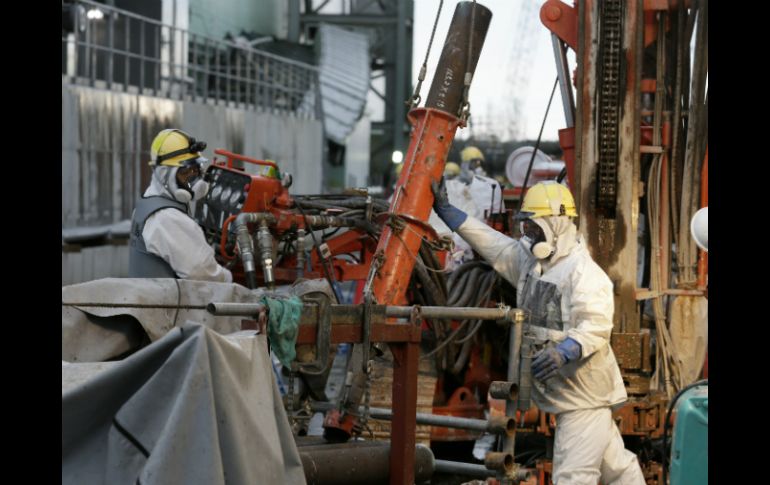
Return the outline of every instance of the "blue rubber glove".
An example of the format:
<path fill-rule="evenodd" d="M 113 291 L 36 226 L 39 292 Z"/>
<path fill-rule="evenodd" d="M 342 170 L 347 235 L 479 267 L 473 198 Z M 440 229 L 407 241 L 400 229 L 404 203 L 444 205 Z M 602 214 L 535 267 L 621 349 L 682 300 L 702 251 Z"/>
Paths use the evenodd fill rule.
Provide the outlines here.
<path fill-rule="evenodd" d="M 548 347 L 537 356 L 533 362 L 531 367 L 533 375 L 538 380 L 543 382 L 554 375 L 558 369 L 567 363 L 579 359 L 582 354 L 582 346 L 572 338 L 568 338 L 554 347 Z"/>
<path fill-rule="evenodd" d="M 434 197 L 433 209 L 439 217 L 452 231 L 456 231 L 464 223 L 467 218 L 467 214 L 449 203 L 445 182 L 443 176 L 440 183 L 432 182 L 431 187 Z"/>

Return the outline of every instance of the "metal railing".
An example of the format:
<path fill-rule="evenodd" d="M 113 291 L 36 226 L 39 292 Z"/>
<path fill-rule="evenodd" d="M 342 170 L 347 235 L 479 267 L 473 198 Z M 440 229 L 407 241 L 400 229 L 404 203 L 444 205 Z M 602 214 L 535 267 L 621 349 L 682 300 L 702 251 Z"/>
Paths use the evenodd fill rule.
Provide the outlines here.
<path fill-rule="evenodd" d="M 63 28 L 62 43 L 63 51 L 62 74 L 69 82 L 172 99 L 198 101 L 317 119 L 322 118 L 317 67 L 223 40 L 217 40 L 192 33 L 187 30 L 124 10 L 87 0 L 76 0 L 71 7 L 71 32 Z"/>

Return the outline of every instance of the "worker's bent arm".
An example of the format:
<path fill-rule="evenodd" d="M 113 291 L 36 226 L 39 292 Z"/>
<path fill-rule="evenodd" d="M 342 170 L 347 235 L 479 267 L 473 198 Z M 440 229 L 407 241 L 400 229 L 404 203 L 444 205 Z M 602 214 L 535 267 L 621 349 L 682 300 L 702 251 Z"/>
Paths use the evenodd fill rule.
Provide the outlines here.
<path fill-rule="evenodd" d="M 175 209 L 164 209 L 150 216 L 147 220 L 142 234 L 148 251 L 164 259 L 172 268 L 180 278 L 185 279 L 221 282 L 232 282 L 232 275 L 230 271 L 218 264 L 214 256 L 214 250 L 207 242 L 202 230 L 194 220 L 182 212 Z"/>
<path fill-rule="evenodd" d="M 518 285 L 521 263 L 525 256 L 522 252 L 526 251 L 519 241 L 508 237 L 475 218 L 469 216 L 456 231 L 476 251 L 488 262 L 492 265 L 495 270 L 515 287 Z"/>
<path fill-rule="evenodd" d="M 594 261 L 586 260 L 583 264 L 578 266 L 570 276 L 571 280 L 570 318 L 576 326 L 567 331 L 567 336 L 577 341 L 582 346 L 582 358 L 586 358 L 609 343 L 610 338 L 613 327 L 613 318 L 614 308 L 612 283 L 602 269 Z"/>

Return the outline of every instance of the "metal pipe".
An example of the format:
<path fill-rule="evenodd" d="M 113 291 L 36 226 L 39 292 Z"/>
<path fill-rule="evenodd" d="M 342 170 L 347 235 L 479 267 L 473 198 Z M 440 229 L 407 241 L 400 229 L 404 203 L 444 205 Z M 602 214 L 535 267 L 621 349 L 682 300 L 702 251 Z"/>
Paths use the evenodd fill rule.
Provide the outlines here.
<path fill-rule="evenodd" d="M 463 122 L 457 115 L 462 101 L 463 84 L 462 73 L 467 70 L 472 72 L 479 54 L 471 55 L 468 63 L 464 57 L 466 42 L 462 42 L 462 36 L 456 36 L 456 30 L 466 30 L 468 40 L 476 38 L 476 49 L 480 52 L 491 15 L 489 9 L 475 3 L 464 2 L 458 5 L 456 12 L 465 12 L 467 15 L 456 15 L 442 55 L 444 70 L 437 73 L 425 108 L 417 108 L 410 111 L 408 118 L 412 125 L 411 139 L 404 158 L 404 167 L 397 183 L 395 193 L 389 206 L 389 212 L 393 215 L 383 229 L 375 252 L 378 256 L 370 267 L 363 292 L 372 296 L 374 301 L 386 305 L 403 305 L 407 300 L 406 296 L 417 254 L 424 238 L 420 230 L 401 231 L 405 226 L 428 220 L 433 202 L 431 184 L 440 180 L 456 130 Z M 399 444 L 390 457 L 391 483 L 414 483 L 411 449 L 415 442 L 415 423 L 419 345 L 413 342 L 390 344 L 394 360 L 392 391 L 393 415 L 391 434 L 393 441 Z M 351 428 L 356 422 L 352 415 L 344 415 L 338 426 L 342 428 Z M 475 13 L 478 20 L 471 29 L 465 20 Z M 450 93 L 455 99 L 448 105 L 446 94 Z M 435 103 L 440 109 L 429 108 L 431 97 Z M 449 71 L 451 62 L 455 62 L 456 72 Z M 393 101 L 399 103 L 403 102 L 403 97 Z M 394 120 L 397 125 L 404 120 Z M 446 73 L 456 78 L 447 78 Z"/>
<path fill-rule="evenodd" d="M 518 387 L 515 388 L 516 398 L 512 397 L 506 400 L 506 415 L 515 417 L 517 408 L 520 407 L 518 400 L 519 385 L 530 383 L 522 383 L 521 377 L 522 373 L 520 372 L 522 364 L 520 356 L 521 356 L 523 321 L 523 312 L 514 322 L 510 327 L 509 344 L 509 357 L 507 374 L 509 382 Z M 512 454 L 514 453 L 515 443 L 515 433 L 510 435 L 504 441 L 503 450 Z"/>
<path fill-rule="evenodd" d="M 522 310 L 508 307 L 494 308 L 455 307 L 428 306 L 418 307 L 423 318 L 447 319 L 456 319 L 460 320 L 469 319 L 517 321 L 522 322 L 525 314 Z M 261 310 L 262 305 L 251 303 L 237 303 L 211 302 L 207 308 L 210 312 L 216 315 L 249 316 L 253 315 Z M 411 317 L 414 306 L 385 306 L 386 317 Z"/>
<path fill-rule="evenodd" d="M 253 242 L 246 223 L 237 224 L 239 221 L 236 219 L 236 242 L 247 281 L 247 286 L 251 289 L 256 288 L 256 268 L 255 263 Z"/>
<path fill-rule="evenodd" d="M 256 267 L 253 243 L 251 236 L 248 229 L 248 223 L 253 223 L 262 222 L 275 224 L 275 217 L 269 213 L 242 213 L 236 217 L 234 224 L 236 228 L 236 240 L 247 281 L 247 286 L 252 289 L 257 287 L 256 280 Z M 270 270 L 272 270 L 272 261 L 270 261 Z"/>
<path fill-rule="evenodd" d="M 470 477 L 483 479 L 496 476 L 496 471 L 488 469 L 483 465 L 443 460 L 435 460 L 435 472 L 448 473 L 456 474 Z"/>
<path fill-rule="evenodd" d="M 519 320 L 523 321 L 524 316 L 524 312 L 519 309 L 508 307 L 488 308 L 466 307 L 432 306 L 423 306 L 419 307 L 419 315 L 424 318 L 463 320 L 469 319 L 514 321 Z M 412 313 L 414 306 L 386 306 L 386 317 L 409 318 Z"/>
<path fill-rule="evenodd" d="M 125 27 L 124 32 L 124 47 L 126 55 L 124 55 L 124 67 L 123 88 L 123 92 L 128 92 L 129 79 L 130 59 L 129 55 L 127 55 L 130 51 L 130 17 L 125 17 L 123 22 Z"/>
<path fill-rule="evenodd" d="M 356 219 L 344 217 L 315 215 L 307 215 L 306 218 L 308 223 L 316 229 L 335 227 L 354 227 L 357 223 Z"/>
<path fill-rule="evenodd" d="M 574 117 L 574 112 L 575 108 L 574 103 L 574 99 L 571 86 L 572 86 L 569 74 L 568 62 L 564 45 L 561 40 L 556 34 L 552 33 L 551 35 L 557 70 L 565 118 L 565 123 L 568 128 L 575 126 Z"/>
<path fill-rule="evenodd" d="M 515 429 L 515 420 L 505 416 L 493 416 L 488 420 L 476 419 L 426 413 L 416 413 L 416 423 L 421 425 L 468 430 L 482 432 L 488 432 L 493 434 L 508 435 L 513 433 Z M 384 408 L 370 407 L 369 414 L 371 418 L 390 421 L 393 415 L 392 410 Z M 312 406 L 313 410 L 319 412 L 325 412 L 334 407 L 329 403 L 314 403 Z M 358 412 L 363 412 L 364 408 L 360 407 Z"/>
<path fill-rule="evenodd" d="M 112 89 L 114 70 L 114 33 L 115 27 L 114 25 L 115 15 L 108 12 L 108 20 L 107 24 L 108 36 L 109 52 L 107 55 L 107 71 L 106 75 L 107 79 L 107 88 L 108 90 Z"/>
<path fill-rule="evenodd" d="M 515 382 L 507 381 L 494 381 L 490 384 L 489 393 L 491 397 L 496 399 L 515 400 L 518 394 L 518 386 Z"/>
<path fill-rule="evenodd" d="M 390 443 L 385 442 L 378 446 L 368 445 L 363 447 L 358 441 L 338 445 L 328 450 L 321 446 L 309 448 L 299 447 L 298 449 L 305 475 L 308 485 L 341 485 L 366 483 L 370 485 L 387 483 L 390 477 L 389 460 L 391 449 Z M 418 444 L 414 450 L 414 478 L 417 483 L 429 480 L 433 474 L 435 469 L 433 452 L 428 448 Z"/>
<path fill-rule="evenodd" d="M 306 242 L 305 244 L 306 233 L 304 229 L 298 229 L 297 233 L 296 244 L 296 255 L 297 261 L 296 265 L 297 273 L 298 277 L 302 278 L 304 275 L 304 271 L 306 260 L 305 254 L 305 250 Z"/>
<path fill-rule="evenodd" d="M 275 287 L 275 281 L 273 273 L 273 261 L 272 257 L 273 251 L 273 238 L 268 227 L 267 221 L 263 219 L 260 224 L 257 237 L 263 272 L 263 277 L 265 285 L 271 289 Z"/>
<path fill-rule="evenodd" d="M 416 420 L 417 424 L 484 432 L 489 432 L 495 434 L 508 434 L 513 433 L 515 426 L 515 422 L 513 419 L 504 417 L 495 417 L 489 420 L 486 420 L 439 415 L 426 413 L 416 413 Z M 376 409 L 370 408 L 370 413 L 374 419 L 389 419 L 393 416 L 389 409 Z"/>
<path fill-rule="evenodd" d="M 309 450 L 345 450 L 351 447 L 351 442 L 331 443 L 326 440 L 323 436 L 295 436 L 294 438 L 299 451 L 301 452 Z M 355 441 L 355 447 L 360 448 L 380 446 L 383 446 L 384 441 Z"/>
<path fill-rule="evenodd" d="M 462 95 L 464 87 L 463 74 L 468 70 L 472 72 L 475 67 L 491 17 L 490 10 L 479 4 L 468 2 L 460 2 L 457 7 L 425 107 L 412 109 L 407 117 L 413 126 L 410 143 L 404 158 L 404 165 L 388 210 L 395 215 L 383 228 L 376 252 L 383 255 L 371 267 L 364 291 L 372 290 L 375 301 L 384 304 L 402 304 L 406 302 L 406 294 L 415 262 L 414 257 L 423 241 L 422 230 L 402 231 L 403 225 L 428 220 L 433 202 L 431 183 L 439 181 L 457 128 L 462 122 L 457 115 L 462 102 Z M 474 38 L 475 54 L 471 54 L 470 62 L 466 62 L 469 40 Z M 472 30 L 470 20 L 475 11 L 475 21 Z"/>
<path fill-rule="evenodd" d="M 515 466 L 514 456 L 510 453 L 506 452 L 488 452 L 485 457 L 484 461 L 484 465 L 487 469 L 497 471 L 507 475 L 512 472 Z"/>
<path fill-rule="evenodd" d="M 451 473 L 476 478 L 483 478 L 496 477 L 497 471 L 487 469 L 486 466 L 468 463 L 443 460 L 435 460 L 435 473 Z M 531 477 L 532 470 L 520 468 L 515 473 L 516 481 L 528 481 Z"/>
<path fill-rule="evenodd" d="M 265 310 L 265 306 L 263 304 L 249 303 L 232 303 L 212 302 L 207 305 L 206 310 L 210 313 L 217 316 L 254 316 Z"/>
<path fill-rule="evenodd" d="M 426 108 L 434 108 L 444 111 L 456 116 L 463 102 L 464 76 L 466 72 L 474 73 L 492 16 L 491 10 L 477 2 L 458 2 L 455 9 L 442 52 L 440 57 L 426 102 Z M 473 35 L 473 50 L 468 61 L 468 45 Z M 471 16 L 475 17 L 471 28 Z"/>
<path fill-rule="evenodd" d="M 526 481 L 530 480 L 531 477 L 533 472 L 529 469 L 519 468 L 515 473 L 515 477 L 517 481 Z"/>
<path fill-rule="evenodd" d="M 140 32 L 139 36 L 140 40 L 140 49 L 141 59 L 139 63 L 139 93 L 140 95 L 144 94 L 145 76 L 145 63 L 144 56 L 146 55 L 145 34 L 145 23 L 140 21 Z"/>

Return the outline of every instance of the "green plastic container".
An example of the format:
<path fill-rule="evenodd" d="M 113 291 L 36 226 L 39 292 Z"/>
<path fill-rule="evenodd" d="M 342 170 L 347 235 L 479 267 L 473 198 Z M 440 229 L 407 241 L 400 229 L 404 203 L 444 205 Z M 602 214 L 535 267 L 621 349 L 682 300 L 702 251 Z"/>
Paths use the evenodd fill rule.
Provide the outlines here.
<path fill-rule="evenodd" d="M 693 388 L 685 392 L 679 399 L 676 405 L 677 413 L 673 433 L 671 453 L 670 485 L 706 485 L 708 481 L 708 385 Z"/>

